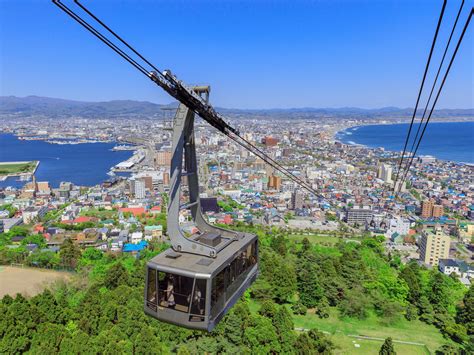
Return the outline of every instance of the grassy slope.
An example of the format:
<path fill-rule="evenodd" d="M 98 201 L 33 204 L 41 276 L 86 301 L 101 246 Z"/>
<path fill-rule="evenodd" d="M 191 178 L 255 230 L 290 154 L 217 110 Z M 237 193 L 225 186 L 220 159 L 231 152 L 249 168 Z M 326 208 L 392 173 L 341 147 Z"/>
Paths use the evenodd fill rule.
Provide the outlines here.
<path fill-rule="evenodd" d="M 317 244 L 328 244 L 335 245 L 340 239 L 334 236 L 320 235 L 310 234 L 312 235 L 292 235 L 288 238 L 291 240 L 295 240 L 300 241 L 306 238 L 308 239 L 310 243 Z"/>
<path fill-rule="evenodd" d="M 294 315 L 294 323 L 296 328 L 311 329 L 315 328 L 328 334 L 337 347 L 336 354 L 378 354 L 384 340 L 369 340 L 352 337 L 348 335 L 358 335 L 384 339 L 390 337 L 395 340 L 426 344 L 427 347 L 409 344 L 394 343 L 395 350 L 400 354 L 425 354 L 434 353 L 436 349 L 447 343 L 453 343 L 449 340 L 444 338 L 437 328 L 417 320 L 411 322 L 403 318 L 392 324 L 383 324 L 378 316 L 372 315 L 363 320 L 349 318 L 339 319 L 337 308 L 331 308 L 330 318 L 322 319 L 309 311 L 305 316 Z M 317 248 L 335 245 L 340 239 L 332 236 L 318 235 L 292 235 L 290 239 L 301 240 L 306 237 Z M 251 311 L 256 313 L 261 306 L 251 299 L 249 306 Z"/>
<path fill-rule="evenodd" d="M 350 335 L 360 335 L 379 338 L 391 337 L 396 340 L 420 343 L 426 344 L 427 348 L 433 353 L 437 349 L 444 344 L 452 342 L 443 337 L 439 330 L 432 325 L 428 325 L 420 321 L 409 321 L 401 319 L 394 323 L 386 325 L 381 323 L 380 319 L 373 315 L 364 320 L 354 319 L 350 318 L 340 319 L 336 309 L 332 309 L 329 318 L 322 319 L 315 315 L 308 312 L 305 316 L 294 315 L 295 327 L 309 329 L 313 328 L 333 334 L 332 339 L 341 349 L 351 349 L 353 353 L 361 352 L 372 353 L 372 348 L 378 352 L 383 341 L 367 340 L 361 340 L 347 336 Z M 396 348 L 400 348 L 400 353 L 409 353 L 407 349 L 412 349 L 412 353 L 425 353 L 424 348 L 416 345 L 396 344 Z M 360 348 L 354 347 L 353 342 L 355 339 L 358 344 L 362 344 Z"/>
<path fill-rule="evenodd" d="M 308 239 L 310 243 L 315 244 L 330 245 L 334 245 L 338 243 L 341 239 L 341 238 L 329 235 L 321 235 L 315 234 L 305 235 L 293 234 L 289 236 L 289 239 L 292 240 L 300 241 L 306 238 Z M 359 239 L 355 238 L 351 239 L 352 238 L 344 238 L 344 240 L 353 240 L 357 241 Z"/>
<path fill-rule="evenodd" d="M 329 337 L 337 347 L 335 353 L 340 354 L 354 353 L 355 354 L 377 354 L 384 340 L 370 340 L 353 337 L 348 335 L 354 335 L 365 336 L 384 339 L 390 337 L 395 340 L 425 344 L 426 347 L 418 345 L 395 343 L 395 350 L 400 354 L 421 354 L 434 353 L 436 349 L 447 343 L 451 343 L 451 341 L 444 338 L 437 328 L 419 321 L 409 321 L 402 319 L 393 324 L 387 325 L 381 323 L 380 319 L 373 315 L 364 320 L 353 319 L 351 318 L 340 319 L 338 315 L 337 309 L 333 308 L 330 313 L 330 318 L 322 319 L 309 311 L 305 316 L 297 315 L 293 317 L 295 328 L 316 329 L 330 334 Z M 257 302 L 250 300 L 249 307 L 252 313 L 256 313 L 260 306 Z M 360 347 L 355 347 L 356 343 Z"/>
<path fill-rule="evenodd" d="M 334 352 L 337 354 L 378 354 L 383 342 L 384 341 L 351 338 L 342 334 L 336 334 L 331 336 L 331 340 L 339 347 Z M 394 348 L 397 354 L 409 355 L 430 354 L 430 352 L 425 347 L 413 345 L 394 343 Z"/>

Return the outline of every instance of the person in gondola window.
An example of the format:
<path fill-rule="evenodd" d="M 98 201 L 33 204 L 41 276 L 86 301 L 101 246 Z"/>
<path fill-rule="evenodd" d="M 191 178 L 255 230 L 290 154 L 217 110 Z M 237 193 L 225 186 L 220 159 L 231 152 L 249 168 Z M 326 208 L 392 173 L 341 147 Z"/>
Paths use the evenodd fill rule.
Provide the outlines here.
<path fill-rule="evenodd" d="M 174 308 L 175 304 L 174 293 L 174 280 L 172 275 L 170 275 L 170 277 L 168 279 L 166 292 L 168 307 L 173 308 Z"/>
<path fill-rule="evenodd" d="M 193 302 L 195 309 L 197 309 L 199 314 L 201 314 L 202 315 L 204 313 L 202 309 L 201 308 L 201 301 L 202 295 L 200 290 L 197 285 L 196 285 L 193 297 Z"/>

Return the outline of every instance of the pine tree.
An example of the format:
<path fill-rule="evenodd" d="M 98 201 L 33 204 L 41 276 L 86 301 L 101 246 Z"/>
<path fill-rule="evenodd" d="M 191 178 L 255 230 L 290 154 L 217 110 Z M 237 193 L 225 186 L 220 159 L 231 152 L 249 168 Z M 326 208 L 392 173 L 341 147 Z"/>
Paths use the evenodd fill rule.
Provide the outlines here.
<path fill-rule="evenodd" d="M 298 288 L 301 303 L 309 308 L 314 308 L 324 296 L 324 292 L 320 285 L 318 278 L 319 269 L 318 265 L 310 260 L 306 260 L 301 263 L 297 274 Z"/>
<path fill-rule="evenodd" d="M 281 352 L 287 354 L 291 353 L 293 349 L 293 345 L 296 338 L 294 331 L 294 325 L 293 321 L 292 316 L 284 305 L 279 307 L 273 319 L 273 324 L 275 327 L 281 347 Z"/>
<path fill-rule="evenodd" d="M 127 270 L 125 269 L 123 265 L 119 262 L 110 268 L 106 275 L 104 282 L 105 286 L 110 289 L 114 289 L 121 285 L 127 284 L 129 278 Z"/>
<path fill-rule="evenodd" d="M 396 353 L 393 346 L 392 338 L 390 337 L 386 338 L 386 339 L 379 352 L 380 355 L 396 355 Z"/>
<path fill-rule="evenodd" d="M 81 252 L 79 248 L 73 242 L 70 238 L 66 238 L 60 248 L 60 258 L 62 266 L 71 268 L 75 268 L 77 266 L 77 262 L 78 260 L 81 256 Z"/>
<path fill-rule="evenodd" d="M 465 295 L 463 299 L 463 305 L 458 311 L 457 317 L 457 321 L 465 326 L 468 331 L 468 334 L 473 335 L 474 333 L 474 284 L 471 285 L 468 291 Z"/>

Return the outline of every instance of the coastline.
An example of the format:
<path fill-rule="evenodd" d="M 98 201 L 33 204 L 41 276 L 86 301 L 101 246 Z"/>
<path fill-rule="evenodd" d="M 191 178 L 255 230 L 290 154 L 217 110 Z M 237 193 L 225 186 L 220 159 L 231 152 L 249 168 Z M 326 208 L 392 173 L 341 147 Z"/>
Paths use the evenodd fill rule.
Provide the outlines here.
<path fill-rule="evenodd" d="M 6 145 L 6 151 L 12 149 L 24 152 L 23 148 L 17 144 L 23 142 L 29 145 L 26 149 L 29 153 L 14 154 L 11 156 L 2 154 L 5 161 L 9 159 L 36 162 L 34 168 L 27 172 L 15 172 L 0 176 L 0 187 L 7 188 L 5 187 L 21 188 L 35 173 L 39 179 L 52 182 L 52 186 L 56 186 L 60 183 L 59 176 L 65 176 L 63 181 L 71 181 L 80 186 L 94 186 L 110 178 L 108 174 L 116 165 L 129 160 L 134 152 L 130 150 L 113 149 L 124 142 L 118 141 L 107 142 L 101 141 L 97 141 L 96 143 L 106 144 L 104 148 L 105 155 L 102 151 L 102 145 L 98 145 L 88 142 L 90 144 L 71 144 L 65 143 L 60 145 L 49 142 L 43 139 L 39 140 L 22 140 L 18 135 L 13 132 L 1 132 L 0 135 L 5 135 L 11 138 L 4 138 L 13 145 Z M 86 169 L 81 168 L 90 162 L 90 151 L 94 157 L 97 149 L 101 152 L 99 155 L 104 158 L 94 159 L 94 167 L 98 167 L 103 174 L 100 172 L 100 179 L 92 179 Z M 29 143 L 35 142 L 45 144 L 40 150 L 36 151 L 31 149 Z M 65 151 L 68 152 L 63 156 Z M 70 159 L 74 159 L 72 163 Z M 92 148 L 94 146 L 99 148 Z"/>
<path fill-rule="evenodd" d="M 338 130 L 332 132 L 331 139 L 337 142 L 346 146 L 362 147 L 373 150 L 380 148 L 382 148 L 387 151 L 401 154 L 402 150 L 396 150 L 388 148 L 383 145 L 376 147 L 361 143 L 358 143 L 352 140 L 350 141 L 344 141 L 342 136 L 348 136 L 352 135 L 352 132 L 347 132 L 351 129 L 355 130 L 362 127 L 375 126 L 409 125 L 411 123 L 409 121 L 397 122 L 391 122 L 384 121 L 380 122 L 354 122 L 339 128 Z M 442 161 L 471 166 L 474 166 L 474 162 L 468 162 L 458 161 L 451 159 L 446 159 L 438 157 L 435 153 L 428 153 L 426 154 L 417 154 L 417 156 L 432 156 L 438 160 Z M 430 121 L 431 123 L 442 124 L 465 123 L 474 123 L 474 120 L 470 119 L 460 120 L 442 120 Z M 416 122 L 417 124 L 420 122 Z"/>
<path fill-rule="evenodd" d="M 343 125 L 342 129 L 338 129 L 337 131 L 332 132 L 332 136 L 331 138 L 343 144 L 346 143 L 338 141 L 336 136 L 346 130 L 350 128 L 370 126 L 389 125 L 410 124 L 410 120 L 397 121 L 393 121 L 381 120 L 382 121 L 358 122 L 353 122 L 346 124 L 348 125 Z M 474 122 L 474 119 L 470 118 L 464 119 L 455 119 L 446 121 L 445 119 L 430 120 L 431 123 L 463 123 Z"/>

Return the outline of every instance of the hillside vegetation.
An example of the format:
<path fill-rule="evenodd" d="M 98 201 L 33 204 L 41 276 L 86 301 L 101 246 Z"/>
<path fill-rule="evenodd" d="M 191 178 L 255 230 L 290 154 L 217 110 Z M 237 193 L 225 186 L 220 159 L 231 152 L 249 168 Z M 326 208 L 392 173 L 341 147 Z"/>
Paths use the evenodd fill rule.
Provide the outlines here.
<path fill-rule="evenodd" d="M 356 242 L 342 240 L 335 244 L 326 246 L 311 243 L 306 239 L 289 239 L 284 232 L 245 227 L 258 233 L 260 242 L 260 277 L 212 333 L 188 330 L 156 321 L 143 313 L 143 292 L 146 261 L 168 246 L 161 244 L 153 245 L 137 259 L 131 256 L 106 254 L 94 249 L 80 250 L 72 243 L 64 243 L 59 258 L 77 269 L 76 281 L 59 285 L 30 299 L 5 296 L 0 305 L 0 353 L 99 353 L 103 354 L 134 353 L 147 354 L 176 352 L 180 354 L 222 353 L 227 354 L 299 354 L 363 352 L 377 354 L 384 338 L 393 337 L 395 350 L 401 353 L 442 353 L 473 352 L 474 288 L 466 290 L 457 279 L 420 267 L 415 263 L 403 266 L 397 256 L 385 255 L 381 239 L 364 237 Z M 360 335 L 383 339 L 365 340 L 355 337 Z M 425 345 L 402 344 L 396 341 L 410 341 Z"/>

